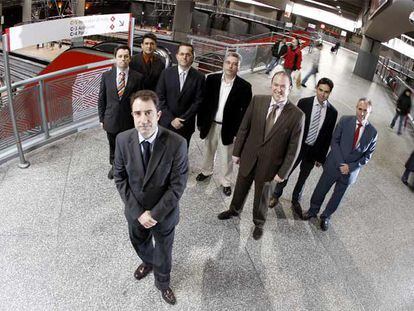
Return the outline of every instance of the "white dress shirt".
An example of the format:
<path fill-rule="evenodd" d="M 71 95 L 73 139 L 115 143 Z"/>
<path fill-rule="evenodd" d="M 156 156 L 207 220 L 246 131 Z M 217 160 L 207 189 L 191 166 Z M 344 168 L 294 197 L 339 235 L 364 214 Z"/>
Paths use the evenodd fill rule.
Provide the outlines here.
<path fill-rule="evenodd" d="M 355 145 L 355 147 L 356 149 L 359 145 L 360 139 L 362 136 L 364 132 L 366 125 L 367 127 L 368 121 L 366 120 L 362 122 L 362 125 L 360 129 L 359 134 L 357 141 Z M 354 133 L 355 133 L 358 127 L 358 123 L 360 123 L 357 118 L 355 129 Z"/>
<path fill-rule="evenodd" d="M 231 81 L 227 83 L 225 80 L 224 73 L 222 76 L 220 89 L 219 100 L 219 105 L 214 120 L 215 122 L 222 123 L 223 119 L 223 115 L 224 109 L 226 103 L 230 92 L 233 86 L 236 77 L 234 77 Z"/>
<path fill-rule="evenodd" d="M 152 136 L 147 139 L 146 139 L 140 134 L 138 130 L 139 142 L 142 154 L 144 153 L 142 142 L 146 141 L 150 143 L 151 152 L 152 152 L 154 144 L 154 140 L 156 139 L 158 132 L 158 125 Z"/>
<path fill-rule="evenodd" d="M 185 70 L 178 65 L 179 82 L 180 84 L 180 91 L 181 91 L 184 85 L 186 79 L 188 75 L 189 69 L 191 68 L 188 68 Z M 184 74 L 184 78 L 182 81 L 181 75 L 182 77 L 183 72 Z"/>
<path fill-rule="evenodd" d="M 276 121 L 282 112 L 287 102 L 287 100 L 282 102 L 276 103 L 276 102 L 272 96 L 271 100 L 271 103 L 270 103 L 266 117 L 266 120 L 272 110 L 274 106 L 274 105 L 278 105 L 279 107 L 276 112 L 276 116 L 274 122 L 275 124 L 276 122 Z"/>
<path fill-rule="evenodd" d="M 317 110 L 317 109 L 321 109 L 321 113 L 319 123 L 317 132 L 316 137 L 318 137 L 320 130 L 324 122 L 326 116 L 327 108 L 327 101 L 324 101 L 322 105 L 321 105 L 317 99 L 316 95 L 314 98 L 312 110 L 311 117 L 309 125 L 310 127 L 312 124 L 312 122 L 316 114 Z"/>

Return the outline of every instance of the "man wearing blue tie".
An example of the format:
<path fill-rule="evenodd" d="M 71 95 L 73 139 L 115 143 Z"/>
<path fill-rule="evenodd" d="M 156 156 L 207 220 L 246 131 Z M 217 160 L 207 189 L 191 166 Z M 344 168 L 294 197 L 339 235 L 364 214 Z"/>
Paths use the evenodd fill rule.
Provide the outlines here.
<path fill-rule="evenodd" d="M 331 149 L 324 165 L 323 172 L 320 178 L 311 198 L 310 209 L 302 216 L 305 221 L 317 216 L 323 202 L 327 193 L 335 183 L 335 187 L 332 196 L 328 202 L 325 209 L 320 217 L 320 226 L 323 231 L 328 230 L 331 215 L 336 211 L 348 186 L 356 182 L 357 177 L 361 168 L 368 163 L 376 147 L 377 139 L 377 130 L 367 121 L 372 110 L 372 105 L 371 101 L 365 98 L 361 98 L 358 102 L 356 108 L 356 116 L 345 116 L 341 118 L 334 131 L 331 143 Z"/>

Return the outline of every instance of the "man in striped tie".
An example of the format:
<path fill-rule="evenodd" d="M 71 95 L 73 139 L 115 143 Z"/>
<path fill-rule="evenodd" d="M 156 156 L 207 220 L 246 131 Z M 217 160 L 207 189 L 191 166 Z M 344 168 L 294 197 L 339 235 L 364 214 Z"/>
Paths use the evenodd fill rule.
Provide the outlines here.
<path fill-rule="evenodd" d="M 356 108 L 356 116 L 343 116 L 338 123 L 333 133 L 331 144 L 331 150 L 324 165 L 322 174 L 311 197 L 310 209 L 302 216 L 305 221 L 317 216 L 327 193 L 334 184 L 335 185 L 333 193 L 320 217 L 320 226 L 323 231 L 328 230 L 331 215 L 336 211 L 349 185 L 356 182 L 360 169 L 368 163 L 376 147 L 377 139 L 377 132 L 373 125 L 368 122 L 368 118 L 372 110 L 372 105 L 371 101 L 365 98 L 361 98 L 358 102 Z"/>
<path fill-rule="evenodd" d="M 106 132 L 110 150 L 109 159 L 111 167 L 108 173 L 108 178 L 113 180 L 113 165 L 115 150 L 115 140 L 117 135 L 121 132 L 130 129 L 134 127 L 133 119 L 131 114 L 130 99 L 131 94 L 135 93 L 143 88 L 142 75 L 139 73 L 129 68 L 130 59 L 130 47 L 123 45 L 116 47 L 114 54 L 116 62 L 114 67 L 103 74 L 100 87 L 98 103 L 98 111 L 100 124 Z"/>
<path fill-rule="evenodd" d="M 334 85 L 329 78 L 323 78 L 318 81 L 316 88 L 316 96 L 300 99 L 297 105 L 305 114 L 305 122 L 304 133 L 300 153 L 295 163 L 291 172 L 300 164 L 300 172 L 292 196 L 292 210 L 301 217 L 302 215 L 302 209 L 300 203 L 305 183 L 314 166 L 319 167 L 325 162 L 326 157 L 337 118 L 337 110 L 329 103 L 328 99 Z M 276 185 L 273 196 L 269 201 L 269 207 L 280 206 L 279 199 L 282 195 L 284 187 L 287 185 L 288 178 L 286 180 Z"/>

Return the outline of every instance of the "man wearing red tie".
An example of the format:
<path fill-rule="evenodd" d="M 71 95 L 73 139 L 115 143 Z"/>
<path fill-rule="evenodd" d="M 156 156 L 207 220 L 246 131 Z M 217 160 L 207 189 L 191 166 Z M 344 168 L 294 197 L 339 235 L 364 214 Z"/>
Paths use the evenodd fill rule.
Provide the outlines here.
<path fill-rule="evenodd" d="M 115 141 L 116 137 L 119 133 L 134 127 L 133 119 L 131 114 L 130 99 L 131 94 L 143 89 L 143 79 L 141 74 L 129 68 L 130 59 L 130 47 L 122 45 L 115 49 L 114 54 L 116 62 L 114 67 L 107 72 L 103 73 L 100 87 L 98 103 L 98 110 L 99 120 L 103 128 L 107 133 L 110 150 L 109 160 L 111 167 L 108 173 L 108 178 L 113 180 L 113 166 L 115 150 Z"/>
<path fill-rule="evenodd" d="M 361 98 L 358 102 L 356 108 L 356 116 L 345 116 L 340 119 L 334 131 L 331 143 L 331 149 L 324 165 L 323 172 L 313 193 L 311 200 L 310 209 L 304 214 L 303 219 L 308 220 L 317 216 L 323 202 L 327 193 L 335 183 L 335 187 L 332 196 L 328 202 L 325 209 L 320 217 L 320 225 L 323 232 L 328 229 L 330 221 L 330 217 L 337 209 L 348 186 L 356 182 L 357 177 L 361 168 L 368 163 L 376 147 L 377 139 L 377 130 L 367 121 L 372 110 L 372 105 L 371 101 L 365 98 Z"/>

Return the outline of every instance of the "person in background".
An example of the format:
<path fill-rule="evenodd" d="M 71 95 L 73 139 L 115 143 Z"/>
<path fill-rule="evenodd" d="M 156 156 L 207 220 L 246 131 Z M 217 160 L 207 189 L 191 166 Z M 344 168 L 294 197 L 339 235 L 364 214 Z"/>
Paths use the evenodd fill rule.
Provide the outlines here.
<path fill-rule="evenodd" d="M 414 151 L 413 151 L 410 156 L 405 165 L 405 169 L 406 168 L 401 178 L 401 179 L 404 184 L 408 186 L 408 180 L 410 173 L 414 172 Z"/>
<path fill-rule="evenodd" d="M 292 79 L 291 75 L 293 71 L 299 70 L 301 69 L 302 55 L 301 48 L 300 50 L 299 42 L 297 38 L 293 38 L 289 47 L 288 45 L 287 51 L 285 57 L 284 68 L 285 72 L 289 75 L 290 80 L 292 86 Z"/>
<path fill-rule="evenodd" d="M 397 134 L 400 135 L 402 134 L 402 129 L 403 123 L 408 114 L 410 113 L 412 104 L 411 99 L 412 91 L 408 88 L 404 90 L 404 91 L 400 96 L 397 101 L 396 108 L 396 113 L 390 124 L 391 129 L 393 129 L 398 118 L 399 118 L 399 121 Z"/>
<path fill-rule="evenodd" d="M 306 87 L 306 83 L 312 74 L 314 77 L 316 83 L 316 74 L 317 74 L 319 70 L 319 66 L 321 51 L 323 49 L 323 45 L 322 43 L 318 43 L 316 46 L 316 49 L 310 54 L 309 55 L 311 59 L 312 64 L 312 68 L 311 69 L 306 75 L 303 79 L 301 83 L 301 86 Z"/>
<path fill-rule="evenodd" d="M 284 36 L 282 39 L 276 42 L 275 43 L 272 47 L 272 58 L 269 64 L 267 65 L 265 73 L 268 74 L 272 71 L 274 67 L 276 67 L 279 63 L 280 59 L 285 55 L 287 51 L 286 39 Z"/>

